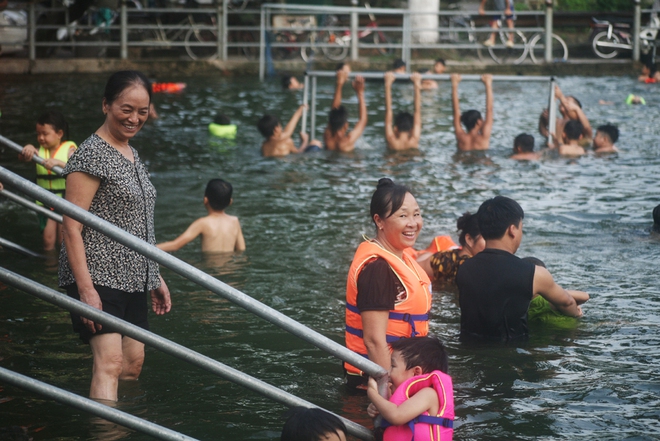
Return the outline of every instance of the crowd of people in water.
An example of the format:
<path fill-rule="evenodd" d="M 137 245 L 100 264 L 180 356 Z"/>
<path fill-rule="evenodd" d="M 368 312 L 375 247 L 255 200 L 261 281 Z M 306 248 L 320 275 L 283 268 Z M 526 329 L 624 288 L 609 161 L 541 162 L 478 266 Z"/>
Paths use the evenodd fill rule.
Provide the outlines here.
<path fill-rule="evenodd" d="M 345 346 L 388 371 L 390 389 L 385 398 L 379 394 L 377 382 L 351 364 L 343 363 L 349 388 L 365 391 L 371 403 L 366 412 L 372 417 L 382 417 L 385 423 L 376 430 L 386 440 L 451 438 L 455 419 L 452 381 L 448 373 L 448 357 L 443 343 L 429 334 L 429 316 L 432 300 L 432 284 L 455 283 L 458 289 L 461 337 L 467 341 L 511 341 L 527 338 L 532 320 L 559 326 L 574 326 L 590 296 L 585 292 L 561 288 L 539 258 L 515 256 L 522 240 L 524 210 L 515 200 L 500 196 L 484 201 L 475 213 L 467 212 L 457 219 L 458 245 L 448 235 L 436 237 L 426 249 L 414 248 L 423 224 L 420 208 L 410 188 L 382 177 L 371 198 L 370 213 L 376 236 L 359 244 L 349 269 L 346 288 Z M 156 89 L 140 71 L 123 71 L 112 74 L 106 85 L 101 105 L 106 121 L 79 146 L 70 140 L 67 123 L 62 113 L 49 109 L 36 120 L 37 146 L 25 145 L 19 159 L 30 162 L 36 154 L 46 160 L 36 168 L 37 184 L 163 250 L 174 252 L 201 235 L 201 249 L 205 252 L 245 251 L 246 245 L 238 218 L 225 213 L 232 202 L 232 185 L 221 178 L 209 180 L 202 200 L 208 215 L 194 221 L 177 239 L 156 244 L 153 225 L 156 193 L 144 164 L 130 142 L 155 111 L 150 98 Z M 148 297 L 157 316 L 171 311 L 170 293 L 156 263 L 65 215 L 62 226 L 39 213 L 44 249 L 53 250 L 60 244 L 59 283 L 69 296 L 148 330 Z M 284 128 L 275 115 L 263 115 L 256 126 L 265 139 L 262 146 L 263 156 L 281 156 L 324 149 L 346 152 L 353 150 L 368 123 L 364 78 L 357 75 L 351 84 L 358 100 L 358 120 L 349 131 L 348 112 L 342 104 L 342 93 L 351 73 L 349 65 L 341 63 L 336 72 L 335 91 L 322 141 L 309 139 L 303 132 L 298 148 L 293 141 L 294 130 L 306 107 L 300 105 Z M 598 125 L 595 134 L 579 100 L 555 87 L 560 115 L 551 134 L 547 108 L 540 114 L 538 130 L 549 142 L 544 150 L 534 151 L 534 137 L 526 132 L 514 137 L 512 160 L 537 160 L 551 150 L 569 158 L 584 155 L 589 144 L 596 153 L 617 153 L 618 128 L 611 124 Z M 85 318 L 71 314 L 74 330 L 92 349 L 94 363 L 89 397 L 116 402 L 119 380 L 137 379 L 144 363 L 144 344 Z M 389 150 L 418 149 L 422 129 L 421 91 L 438 86 L 418 72 L 409 76 L 414 90 L 414 113 L 393 114 L 392 89 L 399 73 L 405 72 L 406 65 L 399 59 L 384 76 L 385 108 L 385 139 Z M 461 151 L 488 150 L 493 122 L 492 75 L 481 77 L 485 90 L 485 117 L 477 110 L 460 111 L 459 96 L 460 74 L 451 74 L 452 104 L 457 148 Z M 281 435 L 283 440 L 346 440 L 347 430 L 339 418 L 318 409 L 293 409 Z M 208 129 L 217 136 L 235 137 L 237 128 L 221 113 Z M 660 205 L 653 210 L 654 230 L 660 232 Z M 285 89 L 296 88 L 300 83 L 287 75 L 282 84 Z M 444 74 L 445 60 L 437 60 L 432 70 Z M 55 166 L 63 168 L 62 176 L 52 171 Z"/>

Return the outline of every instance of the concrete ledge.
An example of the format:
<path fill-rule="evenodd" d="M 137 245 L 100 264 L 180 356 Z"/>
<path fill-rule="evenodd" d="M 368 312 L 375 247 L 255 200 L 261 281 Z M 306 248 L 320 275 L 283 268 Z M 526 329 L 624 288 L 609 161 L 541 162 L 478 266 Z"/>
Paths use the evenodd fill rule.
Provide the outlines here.
<path fill-rule="evenodd" d="M 239 58 L 222 61 L 202 61 L 167 59 L 122 60 L 116 59 L 39 59 L 34 61 L 16 58 L 3 58 L 0 64 L 0 75 L 95 73 L 103 73 L 129 69 L 140 70 L 151 76 L 172 76 L 206 74 L 217 74 L 226 75 L 239 74 L 258 75 L 258 63 Z M 635 74 L 640 68 L 630 60 L 609 60 L 576 59 L 565 62 L 546 65 L 523 64 L 519 65 L 502 65 L 476 60 L 458 62 L 448 61 L 447 72 L 470 73 L 482 73 L 528 75 L 553 75 L 557 76 L 568 75 L 599 76 L 611 75 L 618 76 Z M 362 59 L 350 63 L 354 71 L 383 71 L 389 69 L 391 60 L 378 60 Z M 278 72 L 286 71 L 299 74 L 305 71 L 307 64 L 297 60 L 275 62 L 275 67 Z M 335 70 L 336 62 L 322 61 L 314 63 L 314 70 Z M 433 60 L 429 60 L 415 60 L 411 66 L 413 70 L 432 67 Z"/>

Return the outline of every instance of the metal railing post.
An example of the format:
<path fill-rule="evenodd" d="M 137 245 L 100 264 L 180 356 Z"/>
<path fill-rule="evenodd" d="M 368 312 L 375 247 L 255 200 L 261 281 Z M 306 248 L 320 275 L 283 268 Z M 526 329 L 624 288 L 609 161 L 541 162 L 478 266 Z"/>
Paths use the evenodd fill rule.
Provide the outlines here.
<path fill-rule="evenodd" d="M 316 123 L 316 111 L 317 81 L 317 77 L 313 75 L 312 80 L 311 103 L 311 122 L 310 135 L 310 139 L 315 139 Z"/>
<path fill-rule="evenodd" d="M 351 61 L 357 61 L 359 54 L 358 46 L 359 40 L 358 36 L 359 18 L 357 11 L 353 10 L 351 13 L 350 25 L 351 45 L 350 54 Z M 352 0 L 351 3 L 354 7 L 358 7 L 358 0 Z"/>
<path fill-rule="evenodd" d="M 265 8 L 263 5 L 260 12 L 260 26 L 259 49 L 259 77 L 260 81 L 264 81 L 265 77 L 265 31 L 265 21 L 266 13 Z"/>
<path fill-rule="evenodd" d="M 29 48 L 28 46 L 29 56 L 29 60 L 32 61 L 36 60 L 36 10 L 35 1 L 29 2 L 28 17 L 28 40 Z"/>
<path fill-rule="evenodd" d="M 557 108 L 555 96 L 555 81 L 553 77 L 550 81 L 549 97 L 548 114 L 548 140 L 553 144 L 556 139 L 555 133 L 556 129 L 556 122 Z"/>
<path fill-rule="evenodd" d="M 0 134 L 0 143 L 5 145 L 11 148 L 20 154 L 24 148 L 22 146 L 5 137 Z M 45 160 L 36 154 L 32 156 L 32 161 L 40 165 L 44 164 Z M 60 166 L 55 166 L 50 170 L 61 176 L 63 170 Z"/>
<path fill-rule="evenodd" d="M 552 50 L 553 16 L 553 0 L 546 0 L 545 29 L 545 62 L 550 63 L 553 61 L 552 56 Z"/>
<path fill-rule="evenodd" d="M 120 10 L 120 58 L 125 61 L 128 57 L 128 31 L 127 27 L 128 23 L 127 10 L 126 0 L 122 0 Z"/>
<path fill-rule="evenodd" d="M 634 0 L 634 11 L 633 34 L 633 61 L 640 61 L 640 39 L 641 17 L 641 4 L 640 0 Z"/>
<path fill-rule="evenodd" d="M 411 40 L 410 17 L 410 10 L 403 10 L 403 25 L 402 46 L 402 50 L 401 57 L 406 64 L 406 72 L 410 72 L 410 63 L 411 51 L 410 46 Z"/>
<path fill-rule="evenodd" d="M 217 41 L 218 46 L 217 55 L 221 60 L 226 61 L 228 56 L 227 48 L 228 32 L 227 27 L 228 23 L 227 10 L 227 4 L 228 0 L 222 0 L 222 3 L 217 4 L 217 13 L 216 17 L 217 33 L 218 36 Z"/>
<path fill-rule="evenodd" d="M 309 90 L 309 76 L 305 75 L 304 79 L 303 102 L 303 106 L 308 106 Z M 301 130 L 304 134 L 306 131 L 309 108 L 307 107 L 304 111 L 302 115 Z M 309 140 L 314 139 L 310 137 Z"/>

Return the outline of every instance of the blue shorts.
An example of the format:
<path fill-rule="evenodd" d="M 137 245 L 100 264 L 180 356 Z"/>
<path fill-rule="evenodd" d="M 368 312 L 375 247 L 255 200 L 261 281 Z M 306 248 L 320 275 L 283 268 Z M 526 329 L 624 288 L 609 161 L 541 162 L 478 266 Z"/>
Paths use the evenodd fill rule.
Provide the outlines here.
<path fill-rule="evenodd" d="M 322 146 L 318 144 L 314 143 L 312 143 L 308 145 L 304 151 L 304 153 L 308 153 L 321 151 L 322 150 Z"/>
<path fill-rule="evenodd" d="M 147 296 L 146 292 L 127 292 L 98 285 L 93 285 L 101 299 L 103 311 L 146 330 L 149 330 Z M 82 341 L 88 344 L 90 338 L 96 335 L 112 333 L 119 333 L 119 331 L 104 325 L 101 330 L 97 330 L 96 333 L 92 333 L 83 323 L 79 314 L 70 313 L 74 332 L 78 333 Z M 77 300 L 81 300 L 76 283 L 65 287 L 68 296 Z"/>
<path fill-rule="evenodd" d="M 516 18 L 514 11 L 514 0 L 493 0 L 494 2 L 495 10 L 499 11 L 499 14 L 494 14 L 490 16 L 493 21 L 500 19 L 502 20 L 509 19 L 515 20 Z M 511 6 L 511 15 L 506 15 L 505 13 L 507 2 L 508 1 Z"/>

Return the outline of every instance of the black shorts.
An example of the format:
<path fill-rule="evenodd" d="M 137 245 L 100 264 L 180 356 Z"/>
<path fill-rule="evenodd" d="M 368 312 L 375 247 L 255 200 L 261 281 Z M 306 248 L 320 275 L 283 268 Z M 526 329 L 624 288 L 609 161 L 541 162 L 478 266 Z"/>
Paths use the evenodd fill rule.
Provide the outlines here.
<path fill-rule="evenodd" d="M 146 330 L 149 330 L 148 319 L 148 309 L 146 292 L 128 292 L 97 285 L 93 285 L 101 299 L 103 311 Z M 111 327 L 105 326 L 93 333 L 84 325 L 79 315 L 71 313 L 71 318 L 74 332 L 78 333 L 82 341 L 88 344 L 91 337 L 99 334 L 120 333 Z M 80 298 L 76 283 L 65 287 L 68 296 L 80 301 Z"/>

